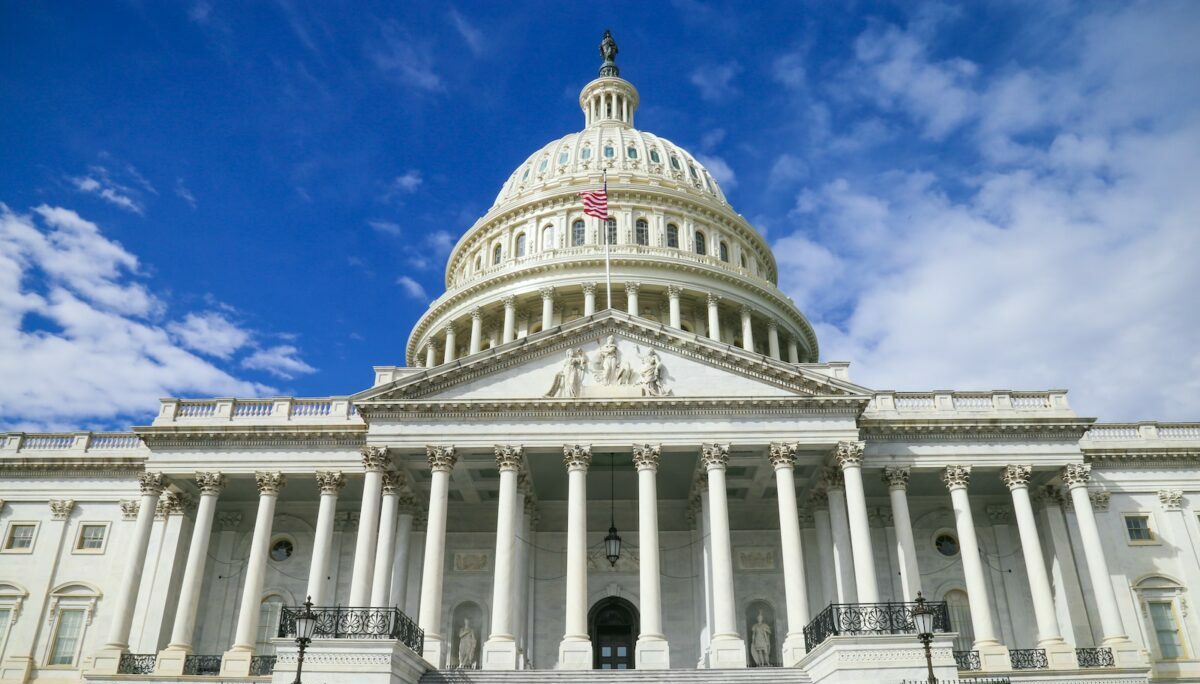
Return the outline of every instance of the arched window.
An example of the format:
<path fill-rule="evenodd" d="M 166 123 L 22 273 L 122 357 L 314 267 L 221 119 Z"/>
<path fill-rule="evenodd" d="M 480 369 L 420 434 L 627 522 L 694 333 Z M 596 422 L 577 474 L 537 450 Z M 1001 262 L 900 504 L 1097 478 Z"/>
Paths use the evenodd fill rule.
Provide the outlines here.
<path fill-rule="evenodd" d="M 969 604 L 967 594 L 961 590 L 952 590 L 947 592 L 944 597 L 948 610 L 951 623 L 957 628 L 958 634 L 954 641 L 954 650 L 970 650 L 974 641 L 974 635 L 971 621 Z"/>
<path fill-rule="evenodd" d="M 744 269 L 747 268 L 747 261 L 746 257 L 743 253 L 741 256 L 740 254 L 740 267 Z"/>
<path fill-rule="evenodd" d="M 549 161 L 547 157 L 543 157 L 540 163 L 538 168 L 539 172 L 543 172 L 546 170 Z"/>
<path fill-rule="evenodd" d="M 493 264 L 500 264 L 502 257 L 502 245 L 498 244 L 494 246 L 493 255 Z"/>
<path fill-rule="evenodd" d="M 1161 575 L 1151 575 L 1138 581 L 1134 586 L 1141 603 L 1141 613 L 1145 620 L 1148 631 L 1152 636 L 1152 652 L 1155 660 L 1178 660 L 1188 658 L 1187 643 L 1182 627 L 1181 616 L 1186 612 L 1180 608 L 1185 588 L 1177 581 Z"/>
<path fill-rule="evenodd" d="M 603 153 L 606 158 L 611 158 L 615 157 L 615 151 L 614 147 L 610 145 L 606 145 L 603 149 Z"/>
<path fill-rule="evenodd" d="M 638 153 L 636 147 L 630 146 L 627 149 L 627 156 L 631 159 L 637 159 Z"/>
<path fill-rule="evenodd" d="M 666 242 L 668 247 L 675 248 L 679 248 L 679 230 L 677 226 L 673 224 L 668 224 L 666 232 Z"/>
<path fill-rule="evenodd" d="M 729 249 L 727 244 L 724 240 L 719 243 L 719 258 L 723 261 L 728 263 L 730 259 L 729 254 Z"/>
<path fill-rule="evenodd" d="M 46 661 L 46 665 L 74 666 L 79 662 L 81 649 L 86 637 L 87 628 L 94 613 L 100 593 L 97 588 L 84 582 L 74 581 L 59 586 L 50 592 L 49 615 L 51 635 Z M 4 587 L 15 589 L 14 585 L 9 584 Z"/>
<path fill-rule="evenodd" d="M 519 258 L 525 256 L 526 252 L 527 240 L 526 233 L 521 233 L 516 240 L 515 256 Z"/>
<path fill-rule="evenodd" d="M 655 163 L 660 163 L 661 159 L 657 149 L 652 148 L 649 153 L 650 160 Z"/>
<path fill-rule="evenodd" d="M 261 599 L 260 610 L 255 649 L 256 655 L 275 655 L 275 648 L 271 640 L 276 636 L 281 612 L 285 602 L 284 598 L 275 592 Z"/>
<path fill-rule="evenodd" d="M 572 228 L 572 246 L 580 246 L 585 244 L 586 236 L 586 230 L 584 221 L 581 218 L 574 221 Z"/>
<path fill-rule="evenodd" d="M 648 223 L 643 219 L 639 219 L 635 225 L 635 242 L 639 245 L 648 245 Z"/>
<path fill-rule="evenodd" d="M 555 240 L 553 226 L 548 225 L 543 228 L 542 235 L 542 248 L 545 250 L 550 250 L 555 248 Z"/>
<path fill-rule="evenodd" d="M 569 160 L 569 149 L 563 149 L 560 153 L 558 158 L 558 162 L 559 166 L 567 164 Z"/>
<path fill-rule="evenodd" d="M 707 251 L 706 238 L 703 232 L 699 231 L 696 231 L 694 236 L 695 242 L 695 253 L 701 255 L 706 255 Z"/>
<path fill-rule="evenodd" d="M 477 254 L 474 261 L 474 271 L 478 272 L 481 268 L 481 256 Z"/>
<path fill-rule="evenodd" d="M 678 159 L 675 155 L 671 155 L 670 159 L 670 163 L 672 167 L 676 170 L 680 170 L 681 168 L 680 163 Z"/>
<path fill-rule="evenodd" d="M 580 148 L 579 153 L 580 159 L 586 160 L 590 159 L 591 151 L 589 146 L 586 145 Z"/>
<path fill-rule="evenodd" d="M 617 244 L 617 224 L 616 219 L 611 217 L 605 220 L 605 243 L 611 245 Z"/>

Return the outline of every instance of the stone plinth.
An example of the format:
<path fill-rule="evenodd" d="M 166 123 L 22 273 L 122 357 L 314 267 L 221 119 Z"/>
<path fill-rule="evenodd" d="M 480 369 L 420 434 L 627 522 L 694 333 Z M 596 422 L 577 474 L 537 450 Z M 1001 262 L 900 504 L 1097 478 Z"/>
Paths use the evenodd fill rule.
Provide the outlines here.
<path fill-rule="evenodd" d="M 325 684 L 415 684 L 423 674 L 433 668 L 428 662 L 407 647 L 396 641 L 377 639 L 329 639 L 315 641 L 305 650 L 302 677 L 305 681 L 321 682 Z M 296 680 L 297 648 L 295 642 L 289 639 L 274 640 L 278 657 L 272 679 L 273 684 L 290 684 Z"/>
<path fill-rule="evenodd" d="M 897 635 L 831 636 L 806 655 L 798 665 L 809 674 L 813 684 L 877 684 L 881 682 L 927 681 L 928 673 L 924 648 L 914 634 Z M 958 671 L 953 655 L 953 633 L 935 635 L 931 648 L 935 676 L 941 681 L 958 679 Z"/>

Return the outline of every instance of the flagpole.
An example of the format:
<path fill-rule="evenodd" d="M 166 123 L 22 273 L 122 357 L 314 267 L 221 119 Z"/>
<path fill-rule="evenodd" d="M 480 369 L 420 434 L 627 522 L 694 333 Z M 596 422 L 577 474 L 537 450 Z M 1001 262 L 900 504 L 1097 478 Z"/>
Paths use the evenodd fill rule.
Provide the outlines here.
<path fill-rule="evenodd" d="M 601 227 L 605 249 L 606 292 L 607 304 L 607 308 L 612 309 L 611 292 L 611 275 L 609 253 L 609 242 L 607 228 L 608 217 L 603 220 Z M 602 171 L 602 185 L 607 203 L 607 194 L 606 171 Z"/>

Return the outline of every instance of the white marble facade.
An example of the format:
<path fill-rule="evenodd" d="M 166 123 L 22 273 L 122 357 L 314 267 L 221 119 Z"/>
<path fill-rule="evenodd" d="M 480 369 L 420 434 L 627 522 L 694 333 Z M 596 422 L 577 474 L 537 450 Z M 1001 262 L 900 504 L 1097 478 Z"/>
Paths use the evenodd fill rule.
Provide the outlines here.
<path fill-rule="evenodd" d="M 609 61 L 580 97 L 587 128 L 544 147 L 513 173 L 490 210 L 463 235 L 449 261 L 446 291 L 415 324 L 402 365 L 375 366 L 369 388 L 341 398 L 164 399 L 153 422 L 125 433 L 6 434 L 0 447 L 0 682 L 119 680 L 123 654 L 143 654 L 160 676 L 178 676 L 188 655 L 220 656 L 223 677 L 246 677 L 253 657 L 271 654 L 279 609 L 313 596 L 317 605 L 397 606 L 425 629 L 425 657 L 433 667 L 593 668 L 609 643 L 611 666 L 680 668 L 790 666 L 836 668 L 805 653 L 802 628 L 829 604 L 911 601 L 917 592 L 949 604 L 956 651 L 977 651 L 985 674 L 1010 673 L 1010 649 L 1045 649 L 1050 675 L 1081 679 L 1074 648 L 1111 648 L 1121 677 L 1196 681 L 1200 676 L 1200 616 L 1190 589 L 1200 585 L 1200 423 L 1103 424 L 1074 414 L 1065 391 L 905 392 L 875 390 L 852 383 L 847 362 L 820 362 L 813 328 L 776 285 L 776 266 L 767 243 L 729 204 L 702 166 L 676 145 L 631 127 L 640 96 Z M 582 217 L 574 193 L 597 185 L 606 172 L 614 225 L 607 282 L 599 221 Z M 603 556 L 610 524 L 624 541 L 615 565 Z"/>

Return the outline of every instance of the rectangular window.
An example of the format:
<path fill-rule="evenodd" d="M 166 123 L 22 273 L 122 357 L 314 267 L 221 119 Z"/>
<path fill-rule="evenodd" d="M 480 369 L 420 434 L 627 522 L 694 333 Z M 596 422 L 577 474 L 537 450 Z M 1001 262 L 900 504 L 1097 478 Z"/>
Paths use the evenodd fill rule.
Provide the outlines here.
<path fill-rule="evenodd" d="M 1179 659 L 1183 657 L 1182 641 L 1172 603 L 1167 601 L 1155 601 L 1148 604 L 1150 615 L 1161 657 L 1165 659 Z"/>
<path fill-rule="evenodd" d="M 8 629 L 12 614 L 12 608 L 6 607 L 0 607 L 0 655 L 2 657 Z"/>
<path fill-rule="evenodd" d="M 85 524 L 81 526 L 79 537 L 76 548 L 79 550 L 99 550 L 103 549 L 107 526 L 102 524 Z"/>
<path fill-rule="evenodd" d="M 34 524 L 11 524 L 9 530 L 9 534 L 4 547 L 7 550 L 26 550 L 32 548 L 36 527 Z"/>
<path fill-rule="evenodd" d="M 64 665 L 69 666 L 74 664 L 79 640 L 81 636 L 84 614 L 84 610 L 61 610 L 58 617 L 56 629 L 47 663 L 49 665 Z"/>
<path fill-rule="evenodd" d="M 1128 515 L 1124 517 L 1129 542 L 1141 542 L 1154 541 L 1155 538 L 1149 524 L 1149 517 L 1145 515 Z"/>

